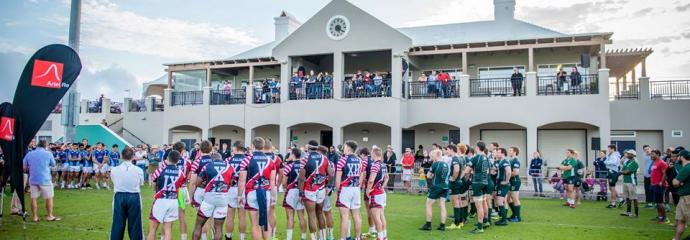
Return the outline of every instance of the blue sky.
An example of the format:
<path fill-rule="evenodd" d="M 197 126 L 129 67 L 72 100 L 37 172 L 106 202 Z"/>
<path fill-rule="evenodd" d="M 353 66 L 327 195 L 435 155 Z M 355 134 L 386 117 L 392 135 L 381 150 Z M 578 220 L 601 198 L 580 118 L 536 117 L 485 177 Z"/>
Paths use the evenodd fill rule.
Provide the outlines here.
<path fill-rule="evenodd" d="M 120 102 L 126 94 L 124 90 L 130 89 L 132 97 L 139 97 L 142 83 L 164 75 L 163 63 L 226 58 L 273 39 L 273 18 L 284 9 L 304 22 L 326 4 L 329 0 L 263 0 L 259 1 L 227 0 L 184 1 L 179 0 L 83 0 L 82 35 L 80 53 L 85 67 L 79 79 L 83 98 L 94 98 L 102 92 Z M 677 0 L 615 0 L 593 1 L 578 0 L 564 1 L 536 0 L 517 0 L 516 18 L 567 33 L 600 32 L 613 32 L 613 48 L 650 47 L 656 51 L 648 60 L 648 74 L 654 79 L 690 79 L 690 2 Z M 0 4 L 0 81 L 3 87 L 0 91 L 0 101 L 11 101 L 17 80 L 26 61 L 35 50 L 47 44 L 67 42 L 70 0 L 2 0 Z M 492 0 L 349 0 L 356 5 L 394 27 L 426 25 L 493 19 Z"/>

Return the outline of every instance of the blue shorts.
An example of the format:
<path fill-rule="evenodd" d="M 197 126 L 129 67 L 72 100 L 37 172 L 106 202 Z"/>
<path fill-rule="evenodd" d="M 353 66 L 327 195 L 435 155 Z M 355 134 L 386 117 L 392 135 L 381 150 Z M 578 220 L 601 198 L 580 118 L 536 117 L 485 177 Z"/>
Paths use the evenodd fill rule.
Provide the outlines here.
<path fill-rule="evenodd" d="M 662 186 L 656 185 L 654 185 L 649 188 L 651 188 L 652 196 L 652 202 L 654 203 L 663 204 L 664 202 L 664 194 L 666 189 Z"/>

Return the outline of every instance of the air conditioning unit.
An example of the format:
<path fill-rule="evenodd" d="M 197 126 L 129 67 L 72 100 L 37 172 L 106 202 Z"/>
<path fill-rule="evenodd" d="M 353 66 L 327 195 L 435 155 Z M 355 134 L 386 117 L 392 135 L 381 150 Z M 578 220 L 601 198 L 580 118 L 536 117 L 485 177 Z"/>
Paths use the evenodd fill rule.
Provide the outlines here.
<path fill-rule="evenodd" d="M 611 137 L 614 138 L 632 138 L 636 137 L 636 131 L 611 131 Z"/>

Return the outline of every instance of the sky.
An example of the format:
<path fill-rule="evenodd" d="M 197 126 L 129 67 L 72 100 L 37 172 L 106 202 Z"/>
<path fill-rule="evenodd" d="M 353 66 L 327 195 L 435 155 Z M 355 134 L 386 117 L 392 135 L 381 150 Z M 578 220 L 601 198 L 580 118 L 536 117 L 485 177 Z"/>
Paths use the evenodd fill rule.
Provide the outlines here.
<path fill-rule="evenodd" d="M 273 18 L 285 10 L 305 22 L 331 0 L 212 0 L 196 1 L 174 0 L 83 0 L 80 54 L 84 67 L 78 81 L 82 98 L 94 99 L 102 93 L 119 103 L 127 96 L 139 99 L 143 83 L 165 75 L 163 63 L 203 60 L 222 59 L 271 41 L 274 36 Z M 516 18 L 565 33 L 613 32 L 613 44 L 607 48 L 651 48 L 655 51 L 647 60 L 648 75 L 654 80 L 690 79 L 690 0 L 599 0 L 595 1 L 575 0 L 564 1 L 542 0 L 517 0 Z M 42 46 L 55 43 L 67 44 L 69 23 L 70 0 L 1 0 L 0 5 L 0 97 L 0 102 L 11 101 L 21 72 L 29 57 Z M 393 27 L 404 27 L 487 20 L 493 19 L 493 0 L 347 0 Z"/>

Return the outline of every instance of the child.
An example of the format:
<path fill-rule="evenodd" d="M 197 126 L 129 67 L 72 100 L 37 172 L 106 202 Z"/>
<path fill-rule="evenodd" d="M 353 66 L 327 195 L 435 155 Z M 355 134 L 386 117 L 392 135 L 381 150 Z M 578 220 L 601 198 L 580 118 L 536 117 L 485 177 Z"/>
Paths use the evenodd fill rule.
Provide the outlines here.
<path fill-rule="evenodd" d="M 550 183 L 553 184 L 553 188 L 554 190 L 559 192 L 560 194 L 560 199 L 564 199 L 564 188 L 561 170 L 557 170 L 551 178 Z"/>
<path fill-rule="evenodd" d="M 418 174 L 419 174 L 418 180 L 418 184 L 420 189 L 419 193 L 422 193 L 424 188 L 426 188 L 426 176 L 424 173 L 424 168 L 419 168 Z"/>

